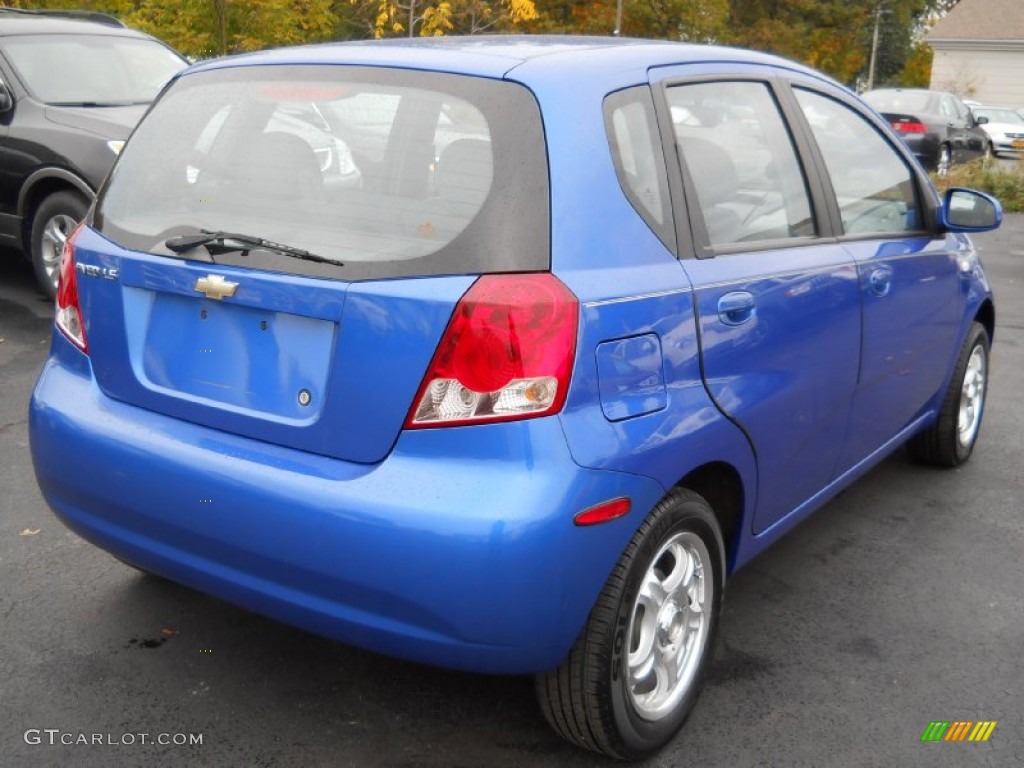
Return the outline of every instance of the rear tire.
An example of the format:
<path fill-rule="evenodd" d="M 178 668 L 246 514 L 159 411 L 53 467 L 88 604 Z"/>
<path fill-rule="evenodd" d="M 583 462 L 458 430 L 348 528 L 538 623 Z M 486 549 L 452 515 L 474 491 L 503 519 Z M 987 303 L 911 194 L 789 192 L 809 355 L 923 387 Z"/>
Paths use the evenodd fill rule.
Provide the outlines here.
<path fill-rule="evenodd" d="M 697 698 L 713 648 L 724 585 L 724 547 L 719 525 L 710 506 L 702 497 L 688 490 L 676 490 L 660 502 L 641 525 L 609 577 L 576 644 L 558 669 L 536 676 L 536 693 L 545 718 L 564 738 L 580 746 L 620 759 L 636 760 L 657 752 L 678 733 Z"/>
<path fill-rule="evenodd" d="M 30 245 L 30 255 L 39 288 L 51 299 L 55 297 L 59 273 L 60 261 L 63 244 L 74 227 L 87 213 L 89 204 L 81 195 L 70 191 L 62 191 L 50 195 L 43 200 L 36 210 L 31 224 Z"/>
<path fill-rule="evenodd" d="M 987 391 L 990 343 L 987 331 L 979 322 L 973 322 L 959 355 L 952 379 L 942 404 L 937 421 L 924 431 L 913 438 L 909 444 L 910 453 L 915 460 L 930 465 L 949 468 L 960 466 L 969 459 L 979 434 Z"/>

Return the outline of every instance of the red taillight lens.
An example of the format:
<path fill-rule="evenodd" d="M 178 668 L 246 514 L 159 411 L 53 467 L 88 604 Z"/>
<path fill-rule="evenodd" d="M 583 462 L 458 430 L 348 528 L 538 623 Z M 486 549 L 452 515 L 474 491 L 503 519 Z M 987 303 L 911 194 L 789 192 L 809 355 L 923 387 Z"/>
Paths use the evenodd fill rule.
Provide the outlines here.
<path fill-rule="evenodd" d="M 406 422 L 406 428 L 433 427 L 527 418 L 557 413 L 564 403 L 569 384 L 574 356 L 578 321 L 578 301 L 568 288 L 550 273 L 511 275 L 486 275 L 478 279 L 458 303 L 422 383 Z"/>
<path fill-rule="evenodd" d="M 923 133 L 927 132 L 927 127 L 924 123 L 909 121 L 899 121 L 891 123 L 891 124 L 896 131 L 903 133 Z"/>
<path fill-rule="evenodd" d="M 88 346 L 78 296 L 74 257 L 75 241 L 82 227 L 81 222 L 66 239 L 62 251 L 56 302 L 55 322 L 60 331 L 80 350 L 88 355 Z"/>

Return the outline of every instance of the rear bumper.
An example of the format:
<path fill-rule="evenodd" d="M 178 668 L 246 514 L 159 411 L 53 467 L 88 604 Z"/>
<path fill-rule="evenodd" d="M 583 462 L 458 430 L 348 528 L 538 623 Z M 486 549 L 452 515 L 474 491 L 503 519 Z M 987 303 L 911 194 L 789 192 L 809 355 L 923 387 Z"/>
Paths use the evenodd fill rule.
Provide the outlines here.
<path fill-rule="evenodd" d="M 938 134 L 932 133 L 923 133 L 919 134 L 898 134 L 910 150 L 924 167 L 930 171 L 936 168 L 938 161 L 940 142 Z"/>
<path fill-rule="evenodd" d="M 486 672 L 528 673 L 556 666 L 574 641 L 613 564 L 642 517 L 664 492 L 653 479 L 581 468 L 570 458 L 558 420 L 550 418 L 482 427 L 404 432 L 388 459 L 376 465 L 354 464 L 244 438 L 166 417 L 107 398 L 95 385 L 88 360 L 57 338 L 55 352 L 42 371 L 30 404 L 31 449 L 38 482 L 48 503 L 71 529 L 101 548 L 153 572 L 282 621 L 370 650 L 436 665 Z M 617 495 L 633 498 L 633 513 L 622 519 L 590 529 L 573 526 L 574 513 Z"/>

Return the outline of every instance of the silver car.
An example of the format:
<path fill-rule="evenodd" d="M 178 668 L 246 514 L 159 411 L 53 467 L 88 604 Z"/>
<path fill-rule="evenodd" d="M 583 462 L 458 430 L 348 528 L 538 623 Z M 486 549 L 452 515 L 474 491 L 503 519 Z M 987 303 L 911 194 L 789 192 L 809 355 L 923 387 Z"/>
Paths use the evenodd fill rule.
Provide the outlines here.
<path fill-rule="evenodd" d="M 971 107 L 977 123 L 985 132 L 989 140 L 985 153 L 991 156 L 997 156 L 1002 153 L 1010 153 L 1017 154 L 1024 153 L 1024 117 L 1013 109 L 987 106 Z"/>

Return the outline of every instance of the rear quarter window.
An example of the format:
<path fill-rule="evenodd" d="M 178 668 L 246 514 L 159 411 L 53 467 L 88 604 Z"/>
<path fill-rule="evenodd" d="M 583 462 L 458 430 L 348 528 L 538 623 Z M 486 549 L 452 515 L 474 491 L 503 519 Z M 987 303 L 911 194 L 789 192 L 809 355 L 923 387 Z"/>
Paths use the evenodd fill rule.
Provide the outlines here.
<path fill-rule="evenodd" d="M 672 235 L 669 196 L 663 150 L 657 127 L 654 105 L 649 87 L 641 86 L 610 94 L 604 101 L 605 125 L 617 177 L 623 192 L 634 208 L 644 219 L 648 225 L 671 250 L 675 247 Z"/>
<path fill-rule="evenodd" d="M 306 250 L 329 261 L 326 265 L 260 252 L 258 260 L 237 252 L 217 256 L 217 261 L 272 270 L 353 279 L 421 275 L 543 270 L 549 268 L 549 210 L 545 143 L 537 104 L 526 88 L 506 82 L 450 75 L 336 66 L 332 67 L 238 67 L 183 76 L 158 102 L 130 140 L 98 202 L 93 226 L 124 247 L 170 256 L 167 239 L 204 230 L 240 233 Z"/>

